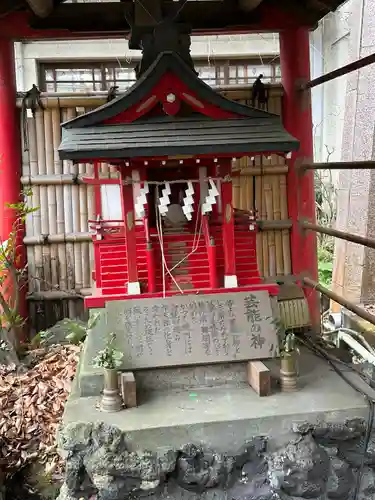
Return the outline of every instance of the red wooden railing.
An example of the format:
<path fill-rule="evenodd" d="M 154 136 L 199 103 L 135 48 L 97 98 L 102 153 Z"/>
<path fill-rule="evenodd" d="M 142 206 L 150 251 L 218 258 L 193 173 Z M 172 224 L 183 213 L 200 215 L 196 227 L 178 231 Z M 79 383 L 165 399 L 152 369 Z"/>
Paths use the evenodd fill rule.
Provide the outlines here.
<path fill-rule="evenodd" d="M 202 233 L 199 238 L 196 229 L 187 225 L 178 233 L 163 233 L 164 252 L 167 266 L 171 270 L 172 278 L 167 272 L 165 278 L 165 291 L 176 291 L 180 288 L 201 289 L 216 289 L 224 286 L 224 255 L 222 231 L 222 222 L 217 218 L 211 218 L 210 222 L 205 214 L 202 220 Z M 95 278 L 97 289 L 104 295 L 127 295 L 127 283 L 128 279 L 124 221 L 99 220 L 89 221 L 93 236 L 95 264 Z M 157 293 L 163 291 L 163 270 L 159 237 L 155 228 L 149 228 L 149 221 L 146 216 L 136 227 L 136 239 L 137 269 L 142 293 Z M 256 247 L 257 224 L 251 212 L 235 212 L 235 236 L 236 272 L 239 286 L 244 287 L 261 283 L 257 264 Z"/>

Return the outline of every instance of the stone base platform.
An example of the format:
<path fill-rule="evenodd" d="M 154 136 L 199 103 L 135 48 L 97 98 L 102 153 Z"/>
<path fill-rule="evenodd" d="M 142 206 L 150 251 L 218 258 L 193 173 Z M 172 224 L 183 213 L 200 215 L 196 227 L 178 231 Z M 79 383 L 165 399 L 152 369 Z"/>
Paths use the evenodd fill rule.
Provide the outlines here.
<path fill-rule="evenodd" d="M 100 412 L 97 408 L 99 397 L 76 398 L 73 393 L 66 405 L 63 421 L 65 425 L 71 422 L 79 422 L 84 415 L 84 422 L 103 422 L 117 427 L 127 435 L 128 444 L 132 450 L 142 449 L 155 450 L 167 444 L 177 448 L 188 442 L 203 442 L 219 451 L 233 451 L 254 435 L 268 435 L 289 430 L 291 422 L 308 419 L 313 422 L 324 419 L 327 414 L 343 418 L 362 417 L 367 414 L 367 406 L 362 396 L 355 392 L 323 361 L 308 353 L 302 353 L 300 361 L 299 392 L 289 394 L 276 391 L 268 397 L 260 398 L 241 378 L 245 379 L 245 367 L 239 362 L 233 382 L 216 386 L 215 377 L 212 381 L 213 386 L 199 387 L 199 379 L 192 376 L 185 380 L 189 383 L 189 389 L 185 390 L 173 388 L 163 391 L 154 390 L 138 394 L 138 407 L 111 414 Z M 279 360 L 273 360 L 266 363 L 276 377 Z M 197 370 L 215 370 L 215 366 L 195 369 Z M 167 382 L 162 381 L 164 389 Z M 161 374 L 165 374 L 165 370 L 161 370 Z M 169 375 L 168 380 L 172 383 Z"/>
<path fill-rule="evenodd" d="M 350 387 L 321 360 L 308 353 L 302 353 L 300 361 L 300 391 L 292 394 L 275 393 L 265 398 L 259 398 L 250 387 L 238 381 L 234 384 L 217 387 L 198 387 L 187 390 L 152 391 L 138 397 L 140 407 L 113 414 L 101 413 L 97 408 L 98 398 L 72 395 L 66 405 L 63 424 L 59 434 L 59 448 L 67 460 L 67 479 L 59 499 L 67 500 L 94 493 L 98 500 L 122 500 L 146 495 L 155 500 L 167 498 L 194 500 L 198 498 L 244 500 L 256 499 L 269 500 L 273 498 L 292 499 L 308 498 L 349 500 L 353 492 L 357 470 L 361 461 L 368 409 L 364 398 Z M 371 440 L 365 459 L 365 472 L 360 497 L 375 500 L 375 440 Z M 271 368 L 277 371 L 277 361 L 273 360 Z"/>

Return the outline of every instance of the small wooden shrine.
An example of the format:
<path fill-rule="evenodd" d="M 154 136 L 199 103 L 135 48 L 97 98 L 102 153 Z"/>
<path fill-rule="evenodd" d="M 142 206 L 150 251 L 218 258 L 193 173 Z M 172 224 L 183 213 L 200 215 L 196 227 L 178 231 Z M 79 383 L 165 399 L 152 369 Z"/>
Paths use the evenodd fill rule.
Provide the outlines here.
<path fill-rule="evenodd" d="M 298 149 L 298 141 L 285 131 L 278 116 L 227 99 L 203 82 L 195 72 L 190 53 L 190 31 L 183 25 L 160 23 L 150 32 L 143 34 L 139 43 L 143 50 L 143 57 L 137 69 L 137 82 L 123 95 L 94 110 L 62 124 L 62 140 L 59 150 L 61 159 L 94 163 L 95 176 L 84 180 L 94 185 L 97 220 L 91 221 L 94 245 L 96 293 L 85 300 L 88 307 L 103 307 L 107 301 L 138 297 L 163 297 L 184 293 L 215 293 L 229 291 L 268 290 L 272 295 L 277 294 L 277 284 L 263 284 L 258 271 L 256 240 L 257 229 L 256 208 L 248 212 L 234 210 L 232 203 L 232 160 L 247 156 L 278 154 L 285 156 Z M 116 220 L 103 215 L 103 192 L 107 202 L 111 184 L 119 185 L 121 214 Z M 101 179 L 98 174 L 100 162 L 107 162 L 119 169 L 119 178 Z M 110 202 L 116 203 L 115 196 L 109 195 Z"/>

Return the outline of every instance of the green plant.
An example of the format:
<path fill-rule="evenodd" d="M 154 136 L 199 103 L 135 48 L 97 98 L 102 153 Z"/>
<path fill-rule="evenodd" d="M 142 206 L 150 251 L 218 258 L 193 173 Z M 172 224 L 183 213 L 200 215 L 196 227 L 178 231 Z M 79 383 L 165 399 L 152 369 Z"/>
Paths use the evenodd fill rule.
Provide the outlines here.
<path fill-rule="evenodd" d="M 61 326 L 65 328 L 70 331 L 65 338 L 70 344 L 77 345 L 81 344 L 86 338 L 89 333 L 96 325 L 100 318 L 101 314 L 102 313 L 98 312 L 91 315 L 90 316 L 87 324 L 81 323 L 68 318 L 64 319 Z M 32 344 L 35 346 L 42 346 L 44 345 L 53 338 L 53 332 L 50 330 L 46 330 L 44 331 L 40 331 L 32 340 Z"/>
<path fill-rule="evenodd" d="M 318 248 L 318 265 L 319 281 L 323 286 L 330 287 L 332 282 L 333 264 L 333 254 L 334 250 L 333 246 L 333 242 L 329 243 L 331 242 L 326 241 L 324 246 L 320 245 Z"/>
<path fill-rule="evenodd" d="M 327 227 L 331 227 L 334 225 L 336 216 L 336 191 L 334 187 L 331 170 L 327 169 L 322 171 L 315 171 L 314 175 L 315 185 L 315 198 L 317 223 L 322 226 Z M 332 237 L 322 233 L 318 233 L 317 239 L 318 247 L 318 266 L 319 282 L 326 287 L 330 287 L 332 280 L 334 249 L 334 241 Z M 326 161 L 329 162 L 330 157 L 335 150 L 330 150 L 326 145 L 327 153 Z"/>
<path fill-rule="evenodd" d="M 70 325 L 71 331 L 65 338 L 71 343 L 77 345 L 83 342 L 86 338 L 89 333 L 97 324 L 101 316 L 101 312 L 97 312 L 90 315 L 87 325 L 80 324 L 70 320 L 68 320 Z"/>
<path fill-rule="evenodd" d="M 97 356 L 93 360 L 93 366 L 102 368 L 107 369 L 116 369 L 120 368 L 123 357 L 123 353 L 119 351 L 115 348 L 116 335 L 114 333 L 110 333 L 104 349 L 100 351 Z"/>
<path fill-rule="evenodd" d="M 41 331 L 33 337 L 31 341 L 31 345 L 36 346 L 42 346 L 48 342 L 52 335 L 52 332 L 49 330 L 43 330 L 45 331 Z"/>
<path fill-rule="evenodd" d="M 21 315 L 20 308 L 21 293 L 26 285 L 27 277 L 27 266 L 24 261 L 23 254 L 23 244 L 24 224 L 27 216 L 40 208 L 36 207 L 33 208 L 28 205 L 28 200 L 32 194 L 32 190 L 26 190 L 21 192 L 20 197 L 20 202 L 13 204 L 5 204 L 9 209 L 15 211 L 15 219 L 10 233 L 5 241 L 0 241 L 0 319 L 2 328 L 0 328 L 0 339 L 8 345 L 10 349 L 15 353 L 18 348 L 18 343 L 21 331 L 24 326 L 25 320 Z"/>
<path fill-rule="evenodd" d="M 299 354 L 299 350 L 297 346 L 297 342 L 296 337 L 294 333 L 287 333 L 282 343 L 280 351 L 281 355 L 281 357 L 289 357 L 295 354 Z"/>
<path fill-rule="evenodd" d="M 331 283 L 332 283 L 333 263 L 331 262 L 326 262 L 318 261 L 318 263 L 319 283 L 326 287 L 330 287 Z"/>

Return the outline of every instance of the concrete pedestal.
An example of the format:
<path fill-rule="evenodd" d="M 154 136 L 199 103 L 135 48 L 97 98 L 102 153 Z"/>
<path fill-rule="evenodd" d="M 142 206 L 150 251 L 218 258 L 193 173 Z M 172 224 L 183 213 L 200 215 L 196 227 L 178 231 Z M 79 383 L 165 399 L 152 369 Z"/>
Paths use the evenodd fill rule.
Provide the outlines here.
<path fill-rule="evenodd" d="M 274 494 L 283 493 L 282 498 L 332 498 L 349 499 L 355 480 L 356 468 L 361 459 L 361 441 L 365 431 L 368 409 L 363 397 L 352 389 L 321 360 L 305 352 L 300 361 L 300 391 L 293 394 L 273 393 L 270 397 L 260 398 L 238 377 L 231 383 L 202 387 L 191 378 L 188 389 L 157 390 L 138 394 L 139 406 L 114 414 L 104 414 L 97 409 L 98 397 L 82 398 L 73 393 L 66 405 L 63 424 L 59 434 L 59 448 L 67 460 L 67 480 L 59 500 L 69 500 L 89 491 L 96 492 L 101 500 L 119 500 L 132 495 L 138 496 L 149 495 L 156 500 L 167 498 L 182 499 L 271 499 Z M 371 443 L 366 462 L 366 474 L 360 498 L 375 499 L 375 476 L 371 468 L 375 465 L 375 449 Z M 274 373 L 278 373 L 278 360 L 273 360 L 270 366 Z"/>

